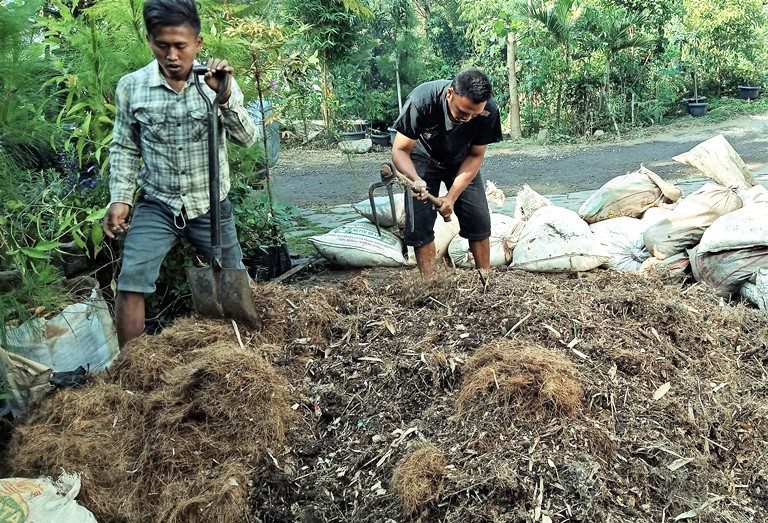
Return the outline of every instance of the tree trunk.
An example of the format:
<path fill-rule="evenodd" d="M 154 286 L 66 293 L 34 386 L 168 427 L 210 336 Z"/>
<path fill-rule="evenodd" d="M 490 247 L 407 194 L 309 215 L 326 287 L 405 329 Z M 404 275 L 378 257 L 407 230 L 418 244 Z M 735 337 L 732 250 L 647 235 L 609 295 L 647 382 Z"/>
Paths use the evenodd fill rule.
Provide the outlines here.
<path fill-rule="evenodd" d="M 396 49 L 395 64 L 396 82 L 399 112 L 402 112 L 403 107 L 401 86 L 401 82 L 399 69 L 399 65 L 400 53 Z"/>
<path fill-rule="evenodd" d="M 508 122 L 509 132 L 511 139 L 516 140 L 522 138 L 520 111 L 520 107 L 516 74 L 516 34 L 510 32 L 507 36 L 507 62 L 510 104 L 509 107 L 509 118 Z"/>
<path fill-rule="evenodd" d="M 321 108 L 325 130 L 326 135 L 330 130 L 330 119 L 329 98 L 330 93 L 328 64 L 327 60 L 323 59 L 322 66 L 322 83 Z"/>

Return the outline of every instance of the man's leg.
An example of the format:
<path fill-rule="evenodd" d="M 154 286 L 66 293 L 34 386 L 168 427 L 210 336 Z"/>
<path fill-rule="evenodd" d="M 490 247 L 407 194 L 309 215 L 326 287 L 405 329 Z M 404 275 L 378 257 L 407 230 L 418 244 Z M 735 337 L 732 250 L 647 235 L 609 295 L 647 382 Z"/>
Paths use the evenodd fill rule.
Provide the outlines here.
<path fill-rule="evenodd" d="M 434 275 L 435 265 L 436 250 L 434 241 L 430 242 L 431 243 L 414 248 L 417 265 L 421 274 L 425 278 L 430 278 Z"/>
<path fill-rule="evenodd" d="M 155 292 L 155 283 L 158 277 L 161 264 L 168 252 L 179 239 L 180 234 L 172 213 L 163 203 L 145 196 L 138 201 L 133 213 L 131 224 L 123 245 L 121 272 L 118 277 L 115 311 L 115 320 L 119 343 L 121 348 L 129 341 L 139 336 L 144 332 L 145 313 L 145 295 Z"/>
<path fill-rule="evenodd" d="M 475 263 L 477 269 L 490 269 L 490 242 L 489 238 L 478 240 L 469 240 L 469 248 L 473 256 Z"/>
<path fill-rule="evenodd" d="M 145 316 L 145 298 L 143 293 L 139 293 L 122 291 L 118 291 L 115 303 L 115 317 L 118 342 L 121 348 L 129 341 L 140 336 L 144 332 Z"/>

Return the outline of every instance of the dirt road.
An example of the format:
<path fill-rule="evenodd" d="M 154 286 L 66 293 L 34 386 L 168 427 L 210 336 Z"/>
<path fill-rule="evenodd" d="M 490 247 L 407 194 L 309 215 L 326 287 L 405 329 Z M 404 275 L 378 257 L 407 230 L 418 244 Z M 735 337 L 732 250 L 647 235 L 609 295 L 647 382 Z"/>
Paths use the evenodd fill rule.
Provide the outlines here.
<path fill-rule="evenodd" d="M 741 117 L 722 122 L 710 122 L 688 118 L 667 126 L 643 131 L 643 136 L 621 141 L 605 137 L 601 142 L 595 139 L 575 145 L 559 145 L 545 146 L 531 142 L 516 144 L 505 142 L 489 150 L 482 171 L 484 179 L 493 181 L 509 196 L 515 194 L 525 182 L 541 194 L 557 194 L 598 188 L 611 178 L 637 169 L 641 163 L 666 179 L 697 176 L 697 171 L 673 161 L 672 157 L 719 133 L 724 134 L 752 171 L 764 171 L 768 165 L 768 114 L 756 116 Z M 282 201 L 299 207 L 319 210 L 336 205 L 352 203 L 367 198 L 367 186 L 377 179 L 379 164 L 389 159 L 389 150 L 382 150 L 349 157 L 337 150 L 316 150 L 294 149 L 282 151 L 279 161 L 273 172 L 277 197 Z"/>

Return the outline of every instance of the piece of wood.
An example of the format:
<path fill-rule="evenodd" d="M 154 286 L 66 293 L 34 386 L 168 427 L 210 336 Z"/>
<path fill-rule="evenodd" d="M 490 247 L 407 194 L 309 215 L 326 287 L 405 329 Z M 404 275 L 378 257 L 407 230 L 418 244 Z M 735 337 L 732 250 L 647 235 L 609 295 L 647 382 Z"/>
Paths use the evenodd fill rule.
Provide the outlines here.
<path fill-rule="evenodd" d="M 317 257 L 308 262 L 298 265 L 292 268 L 288 271 L 277 277 L 272 279 L 273 282 L 278 283 L 282 282 L 288 279 L 312 264 L 316 262 L 321 260 L 323 258 Z"/>

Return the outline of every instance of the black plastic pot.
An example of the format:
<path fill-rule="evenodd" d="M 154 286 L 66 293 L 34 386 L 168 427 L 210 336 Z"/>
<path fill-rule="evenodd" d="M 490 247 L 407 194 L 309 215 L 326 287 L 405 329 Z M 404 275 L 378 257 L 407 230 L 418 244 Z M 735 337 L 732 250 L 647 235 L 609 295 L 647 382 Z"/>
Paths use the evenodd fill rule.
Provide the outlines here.
<path fill-rule="evenodd" d="M 754 100 L 759 97 L 759 93 L 761 88 L 757 86 L 738 86 L 739 92 L 739 98 L 745 100 Z"/>
<path fill-rule="evenodd" d="M 702 103 L 706 102 L 707 98 L 704 96 L 700 96 L 696 97 L 693 97 L 683 98 L 683 102 L 686 106 L 691 103 Z"/>
<path fill-rule="evenodd" d="M 263 281 L 270 280 L 286 272 L 292 268 L 292 265 L 286 242 L 282 244 L 259 247 L 248 252 L 244 253 L 244 257 L 243 262 L 249 270 L 250 274 L 258 281 Z"/>
<path fill-rule="evenodd" d="M 390 146 L 390 135 L 387 133 L 371 133 L 371 139 L 373 144 L 383 146 Z"/>
<path fill-rule="evenodd" d="M 365 131 L 348 131 L 340 133 L 343 141 L 361 140 L 365 138 Z"/>
<path fill-rule="evenodd" d="M 708 103 L 699 102 L 695 103 L 687 103 L 687 109 L 689 114 L 694 117 L 701 117 L 707 114 L 706 113 L 708 108 Z"/>

